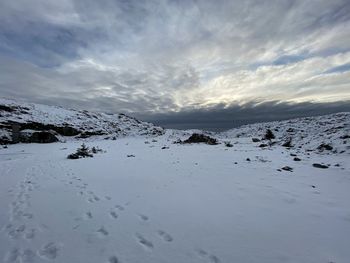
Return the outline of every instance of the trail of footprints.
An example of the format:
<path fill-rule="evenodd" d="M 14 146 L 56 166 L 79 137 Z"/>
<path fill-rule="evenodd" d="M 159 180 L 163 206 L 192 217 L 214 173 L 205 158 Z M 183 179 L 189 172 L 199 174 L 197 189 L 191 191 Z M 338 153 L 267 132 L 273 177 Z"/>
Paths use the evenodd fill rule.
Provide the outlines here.
<path fill-rule="evenodd" d="M 36 172 L 40 172 L 32 166 L 26 173 L 24 180 L 20 182 L 18 186 L 14 189 L 10 189 L 8 192 L 14 195 L 14 198 L 10 205 L 9 222 L 2 230 L 9 239 L 17 244 L 23 243 L 19 240 L 24 240 L 29 242 L 35 238 L 37 233 L 44 230 L 33 222 L 34 216 L 30 211 L 31 205 L 31 198 L 30 193 L 41 188 L 39 186 L 35 181 L 36 179 Z M 45 259 L 55 259 L 59 248 L 56 243 L 52 242 L 46 244 L 34 251 L 28 248 L 24 248 L 17 246 L 8 251 L 3 258 L 3 262 L 8 263 L 18 262 L 25 263 L 33 263 L 38 256 Z"/>
<path fill-rule="evenodd" d="M 42 229 L 33 227 L 29 227 L 23 221 L 32 219 L 34 215 L 26 211 L 26 208 L 30 208 L 30 197 L 29 193 L 35 189 L 39 189 L 39 186 L 33 181 L 35 178 L 35 169 L 32 167 L 32 173 L 27 174 L 25 180 L 18 185 L 20 190 L 11 205 L 11 223 L 5 227 L 6 234 L 12 239 L 22 238 L 29 241 L 34 238 L 37 232 Z M 61 246 L 53 242 L 49 242 L 37 250 L 36 253 L 29 249 L 14 248 L 5 255 L 4 262 L 9 263 L 17 262 L 30 263 L 34 262 L 37 256 L 47 260 L 53 260 L 58 256 Z M 83 182 L 83 180 L 75 175 L 71 170 L 68 171 L 62 167 L 58 167 L 67 173 L 60 177 L 51 174 L 51 177 L 69 187 L 74 187 L 78 190 L 77 194 L 86 198 L 87 202 L 92 204 L 103 201 L 112 201 L 112 198 L 108 196 L 101 198 L 92 191 L 88 189 L 88 184 Z M 139 233 L 135 233 L 134 238 L 139 245 L 148 251 L 152 251 L 156 246 L 146 237 Z M 115 220 L 119 218 L 119 213 L 125 212 L 125 207 L 119 204 L 115 204 L 107 213 L 111 219 Z M 219 258 L 199 248 L 197 255 L 211 263 L 221 263 Z M 166 243 L 170 243 L 174 241 L 173 237 L 164 230 L 157 230 L 155 234 L 160 240 Z M 99 237 L 104 238 L 109 235 L 108 229 L 103 225 L 97 228 L 96 233 Z M 92 211 L 88 211 L 80 218 L 76 218 L 76 221 L 83 220 L 81 219 L 90 220 L 94 219 Z M 120 259 L 117 256 L 113 255 L 106 260 L 110 263 L 121 263 Z M 141 222 L 149 222 L 149 216 L 139 213 L 137 215 Z M 79 229 L 79 224 L 72 227 L 73 230 Z M 49 163 L 50 168 L 57 168 L 54 164 Z M 39 167 L 42 173 L 45 172 Z"/>

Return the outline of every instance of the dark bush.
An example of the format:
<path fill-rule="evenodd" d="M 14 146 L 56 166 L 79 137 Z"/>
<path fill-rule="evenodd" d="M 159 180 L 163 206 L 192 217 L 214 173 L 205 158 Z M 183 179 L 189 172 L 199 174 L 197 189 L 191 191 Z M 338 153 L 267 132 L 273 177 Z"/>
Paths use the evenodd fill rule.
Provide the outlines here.
<path fill-rule="evenodd" d="M 264 139 L 269 140 L 275 139 L 275 135 L 273 133 L 270 129 L 267 129 L 265 134 Z"/>
<path fill-rule="evenodd" d="M 233 144 L 231 142 L 227 141 L 228 142 L 224 142 L 225 146 L 228 147 L 233 147 Z"/>
<path fill-rule="evenodd" d="M 76 159 L 89 157 L 93 157 L 92 150 L 90 152 L 90 149 L 83 143 L 76 151 L 76 153 L 70 154 L 66 157 L 69 159 Z M 95 153 L 97 153 L 97 151 L 95 147 L 92 147 L 95 149 Z"/>

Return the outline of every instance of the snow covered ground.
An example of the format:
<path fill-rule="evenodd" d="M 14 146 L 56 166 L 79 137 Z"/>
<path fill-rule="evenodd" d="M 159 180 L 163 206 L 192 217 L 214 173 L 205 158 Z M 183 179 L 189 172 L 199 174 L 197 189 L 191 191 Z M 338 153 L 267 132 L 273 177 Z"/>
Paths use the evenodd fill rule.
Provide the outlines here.
<path fill-rule="evenodd" d="M 350 167 L 348 145 L 350 139 L 343 139 L 346 143 L 340 150 L 345 152 L 320 153 L 306 150 L 315 146 L 306 145 L 287 149 L 278 145 L 262 148 L 253 143 L 250 136 L 256 133 L 237 136 L 237 130 L 220 136 L 233 143 L 233 147 L 226 147 L 222 144 L 212 146 L 203 144 L 184 145 L 172 143 L 179 133 L 168 132 L 155 140 L 138 137 L 121 138 L 115 141 L 97 140 L 87 142 L 88 147 L 97 146 L 106 151 L 91 158 L 68 160 L 66 156 L 80 146 L 80 141 L 46 144 L 14 144 L 0 150 L 0 262 L 75 262 L 94 263 L 99 262 L 114 263 L 118 262 L 167 263 L 193 262 L 224 263 L 243 262 L 254 263 L 294 262 L 303 263 L 350 263 Z M 328 169 L 313 168 L 312 163 L 330 164 Z M 286 166 L 292 167 L 294 171 L 277 170 Z M 294 161 L 293 153 L 297 154 L 301 161 Z M 320 144 L 321 140 L 312 143 Z"/>

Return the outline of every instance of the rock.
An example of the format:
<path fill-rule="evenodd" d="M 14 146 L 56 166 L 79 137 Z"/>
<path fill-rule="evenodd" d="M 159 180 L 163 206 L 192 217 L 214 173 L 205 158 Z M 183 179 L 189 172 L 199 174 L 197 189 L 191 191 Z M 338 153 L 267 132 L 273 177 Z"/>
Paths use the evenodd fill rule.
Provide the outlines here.
<path fill-rule="evenodd" d="M 218 141 L 214 138 L 212 138 L 208 136 L 207 135 L 194 133 L 186 140 L 181 143 L 187 144 L 192 143 L 205 143 L 209 145 L 217 145 L 218 143 Z"/>
<path fill-rule="evenodd" d="M 316 163 L 315 162 L 312 166 L 316 168 L 326 169 L 329 167 L 327 166 L 322 164 Z"/>
<path fill-rule="evenodd" d="M 261 147 L 261 148 L 269 146 L 266 144 L 261 144 L 257 147 Z"/>
<path fill-rule="evenodd" d="M 252 138 L 252 141 L 255 142 L 260 142 L 260 139 L 256 138 Z"/>
<path fill-rule="evenodd" d="M 233 147 L 233 144 L 230 142 L 225 142 L 225 146 L 228 147 Z"/>
<path fill-rule="evenodd" d="M 251 161 L 250 158 L 245 158 L 247 159 L 245 160 L 250 162 Z"/>
<path fill-rule="evenodd" d="M 292 172 L 293 170 L 294 169 L 288 166 L 285 166 L 281 168 L 283 170 Z"/>
<path fill-rule="evenodd" d="M 329 151 L 333 150 L 333 147 L 331 145 L 327 144 L 324 144 L 324 143 L 320 145 L 316 148 L 320 151 L 329 150 Z"/>
<path fill-rule="evenodd" d="M 296 157 L 292 160 L 297 161 L 301 161 L 301 159 L 297 157 Z"/>
<path fill-rule="evenodd" d="M 49 131 L 32 131 L 34 132 L 26 133 L 21 133 L 19 139 L 20 142 L 29 143 L 50 143 L 57 142 L 59 141 L 57 137 L 55 136 L 53 132 Z"/>
<path fill-rule="evenodd" d="M 50 132 L 45 131 L 42 131 L 38 132 L 34 132 L 30 138 L 31 142 L 42 143 L 50 143 L 57 142 L 59 141 L 57 137 L 53 134 Z"/>
<path fill-rule="evenodd" d="M 288 148 L 292 147 L 292 143 L 291 145 L 292 141 L 292 140 L 290 137 L 288 140 L 287 138 L 287 142 L 286 140 L 282 145 L 283 147 L 287 147 Z"/>

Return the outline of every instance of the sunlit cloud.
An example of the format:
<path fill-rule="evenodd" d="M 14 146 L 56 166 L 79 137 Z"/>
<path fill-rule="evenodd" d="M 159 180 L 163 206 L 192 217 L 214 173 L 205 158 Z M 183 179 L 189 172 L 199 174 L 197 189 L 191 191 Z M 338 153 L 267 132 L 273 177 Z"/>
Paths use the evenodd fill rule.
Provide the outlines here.
<path fill-rule="evenodd" d="M 23 98 L 31 101 L 108 111 L 122 111 L 132 113 L 166 113 L 214 108 L 219 105 L 227 108 L 237 105 L 275 101 L 290 103 L 313 102 L 336 102 L 350 99 L 350 88 L 348 82 L 350 78 L 350 5 L 347 0 L 317 1 L 280 0 L 264 2 L 260 1 L 170 1 L 165 0 L 143 1 L 85 1 L 75 0 L 53 1 L 33 0 L 29 2 L 4 0 L 0 5 L 0 90 L 2 96 Z"/>

